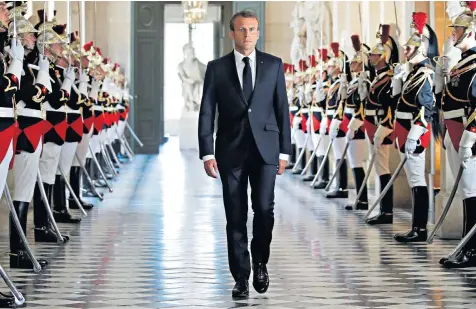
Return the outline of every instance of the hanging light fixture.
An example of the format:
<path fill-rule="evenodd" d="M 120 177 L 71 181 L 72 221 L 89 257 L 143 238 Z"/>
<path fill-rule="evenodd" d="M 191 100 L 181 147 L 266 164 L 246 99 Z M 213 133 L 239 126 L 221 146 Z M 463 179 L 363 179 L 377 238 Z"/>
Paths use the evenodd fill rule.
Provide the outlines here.
<path fill-rule="evenodd" d="M 196 24 L 202 22 L 207 12 L 208 1 L 182 1 L 182 4 L 184 16 L 184 20 L 186 24 L 191 24 L 189 25 Z"/>

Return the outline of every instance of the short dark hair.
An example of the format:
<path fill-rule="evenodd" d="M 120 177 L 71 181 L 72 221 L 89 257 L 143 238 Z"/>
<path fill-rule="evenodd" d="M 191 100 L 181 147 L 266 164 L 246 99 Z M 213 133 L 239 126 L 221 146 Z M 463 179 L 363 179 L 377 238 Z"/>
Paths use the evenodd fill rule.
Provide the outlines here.
<path fill-rule="evenodd" d="M 234 23 L 236 19 L 236 18 L 240 17 L 247 18 L 253 18 L 257 20 L 258 22 L 258 29 L 259 27 L 259 20 L 257 16 L 253 11 L 249 10 L 243 10 L 234 14 L 230 20 L 229 26 L 230 30 L 230 31 L 234 31 Z"/>

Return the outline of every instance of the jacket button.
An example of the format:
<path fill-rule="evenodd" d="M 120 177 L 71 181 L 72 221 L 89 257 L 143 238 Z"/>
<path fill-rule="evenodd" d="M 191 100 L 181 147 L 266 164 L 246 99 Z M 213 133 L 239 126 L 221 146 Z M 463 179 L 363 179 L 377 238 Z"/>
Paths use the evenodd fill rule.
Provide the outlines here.
<path fill-rule="evenodd" d="M 251 113 L 251 109 L 248 109 L 248 113 Z"/>

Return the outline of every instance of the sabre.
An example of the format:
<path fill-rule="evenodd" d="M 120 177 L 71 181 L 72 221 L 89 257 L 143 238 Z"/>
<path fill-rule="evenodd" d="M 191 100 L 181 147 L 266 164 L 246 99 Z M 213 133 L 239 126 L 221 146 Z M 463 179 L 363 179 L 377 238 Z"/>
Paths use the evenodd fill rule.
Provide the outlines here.
<path fill-rule="evenodd" d="M 460 166 L 458 173 L 456 177 L 454 186 L 453 187 L 447 202 L 444 209 L 433 230 L 427 239 L 426 243 L 430 244 L 433 243 L 433 240 L 437 232 L 441 226 L 451 206 L 453 200 L 456 194 L 460 180 L 462 176 L 464 170 L 464 166 Z"/>
<path fill-rule="evenodd" d="M 14 301 L 17 306 L 21 306 L 25 301 L 25 299 L 23 296 L 17 289 L 13 283 L 10 279 L 6 272 L 0 264 L 0 275 L 3 279 L 6 284 L 12 293 L 14 298 Z"/>
<path fill-rule="evenodd" d="M 336 167 L 336 169 L 333 174 L 330 180 L 325 189 L 327 192 L 331 186 L 331 185 L 333 181 L 337 175 L 338 172 L 343 163 L 347 152 L 350 145 L 350 143 L 348 140 L 347 143 L 346 143 L 342 157 L 342 159 L 341 159 Z"/>
<path fill-rule="evenodd" d="M 33 264 L 33 269 L 35 273 L 39 273 L 42 269 L 39 263 L 33 253 L 28 242 L 18 218 L 8 186 L 5 183 L 4 192 L 6 199 L 11 215 L 13 221 L 16 229 L 19 234 L 20 238 L 23 243 L 28 256 Z"/>
<path fill-rule="evenodd" d="M 87 216 L 87 214 L 78 198 L 74 192 L 60 164 L 59 163 L 58 167 L 67 187 L 71 195 L 75 201 L 75 202 L 85 217 Z"/>
<path fill-rule="evenodd" d="M 134 159 L 133 158 L 133 156 L 131 152 L 129 152 L 129 148 L 125 145 L 123 138 L 124 137 L 120 135 L 117 127 L 114 129 L 116 129 L 116 133 L 121 144 L 124 148 L 127 153 L 127 156 L 128 154 L 130 160 Z"/>
<path fill-rule="evenodd" d="M 102 201 L 104 199 L 103 195 L 98 192 L 89 174 L 84 166 L 83 162 L 81 161 L 77 153 L 75 153 L 76 158 L 78 161 L 81 169 L 84 174 L 85 175 L 88 182 L 88 183 L 92 189 L 93 193 Z"/>
<path fill-rule="evenodd" d="M 88 145 L 90 153 L 94 163 L 95 163 L 96 167 L 100 173 L 102 178 L 103 178 L 109 190 L 109 192 L 113 192 L 113 190 L 109 184 L 105 175 L 103 171 L 98 162 L 94 152 L 92 149 L 91 145 L 90 144 Z"/>
<path fill-rule="evenodd" d="M 45 190 L 44 192 L 43 182 L 41 176 L 39 168 L 37 174 L 37 179 L 38 185 L 43 201 L 45 207 L 47 211 L 49 219 L 50 219 L 51 223 L 56 234 L 57 240 L 58 243 L 62 243 L 66 241 L 67 239 L 63 237 L 57 225 L 50 207 L 49 201 L 47 197 Z"/>
<path fill-rule="evenodd" d="M 353 209 L 356 209 L 358 202 L 363 192 L 366 187 L 366 184 L 370 175 L 372 169 L 376 158 L 375 148 L 373 148 L 372 153 L 371 159 L 369 163 L 369 166 L 366 172 L 361 188 L 360 188 L 353 206 Z"/>
<path fill-rule="evenodd" d="M 306 147 L 310 134 L 307 134 L 306 139 L 305 139 L 303 148 L 302 148 L 300 153 L 292 170 L 292 172 L 296 172 L 297 171 L 297 167 L 299 163 L 300 163 L 304 156 L 306 149 Z"/>
<path fill-rule="evenodd" d="M 326 163 L 326 161 L 328 157 L 332 146 L 332 142 L 330 142 L 325 154 L 323 161 L 316 174 L 313 180 L 310 185 L 312 187 L 313 187 L 318 178 L 323 171 Z"/>
<path fill-rule="evenodd" d="M 319 134 L 319 139 L 315 147 L 313 152 L 312 153 L 310 158 L 306 164 L 306 166 L 305 167 L 301 173 L 301 175 L 305 175 L 305 174 L 309 168 L 312 161 L 317 154 L 316 153 L 322 139 L 322 138 Z"/>
<path fill-rule="evenodd" d="M 377 199 L 369 209 L 365 215 L 363 220 L 366 220 L 371 213 L 380 202 L 384 196 L 388 191 L 393 184 L 395 180 L 398 176 L 400 172 L 407 160 L 408 159 L 405 155 L 397 167 L 395 171 L 387 185 L 383 190 Z"/>
<path fill-rule="evenodd" d="M 448 257 L 448 260 L 454 260 L 460 251 L 465 247 L 468 242 L 476 233 L 476 225 L 474 225 L 466 236 L 461 240 L 453 251 L 452 251 Z"/>
<path fill-rule="evenodd" d="M 105 151 L 104 145 L 100 142 L 100 148 L 101 154 L 106 162 L 107 165 L 113 175 L 113 177 L 116 177 L 117 175 L 117 173 L 108 155 Z"/>
<path fill-rule="evenodd" d="M 130 145 L 123 135 L 122 138 L 122 139 L 130 154 L 134 157 L 135 155 Z"/>
<path fill-rule="evenodd" d="M 134 138 L 141 148 L 142 146 L 143 148 L 143 144 L 133 130 L 130 126 L 128 122 L 126 120 L 125 124 L 133 138 Z"/>
<path fill-rule="evenodd" d="M 121 163 L 118 158 L 111 145 L 112 144 L 106 144 L 107 148 L 112 155 L 112 159 L 113 157 L 114 161 L 116 161 L 118 165 L 121 165 Z"/>

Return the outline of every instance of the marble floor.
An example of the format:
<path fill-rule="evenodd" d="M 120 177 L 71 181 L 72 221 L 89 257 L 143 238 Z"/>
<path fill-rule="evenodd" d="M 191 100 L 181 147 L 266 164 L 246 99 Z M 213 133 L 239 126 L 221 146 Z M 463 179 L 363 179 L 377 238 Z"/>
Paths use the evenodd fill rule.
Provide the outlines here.
<path fill-rule="evenodd" d="M 446 270 L 439 267 L 438 260 L 453 248 L 454 242 L 436 240 L 434 244 L 402 245 L 393 240 L 393 233 L 406 230 L 409 224 L 409 214 L 399 212 L 393 226 L 381 227 L 369 227 L 362 222 L 363 213 L 351 213 L 343 210 L 343 201 L 327 201 L 318 191 L 310 189 L 288 173 L 278 178 L 276 190 L 276 218 L 269 269 L 270 275 L 270 288 L 265 295 L 257 294 L 251 286 L 249 299 L 234 301 L 231 297 L 231 289 L 234 283 L 228 271 L 224 212 L 222 204 L 220 182 L 206 177 L 196 152 L 179 152 L 176 143 L 168 142 L 160 156 L 137 156 L 132 163 L 124 164 L 117 179 L 113 184 L 114 192 L 107 194 L 78 226 L 59 224 L 60 229 L 72 238 L 66 245 L 50 244 L 34 244 L 33 231 L 28 229 L 28 237 L 37 256 L 49 259 L 50 265 L 39 274 L 26 270 L 11 270 L 7 263 L 8 238 L 7 209 L 1 208 L 0 249 L 3 253 L 0 262 L 26 298 L 25 307 L 46 309 L 97 308 L 233 308 L 244 307 L 282 309 L 289 308 L 385 308 L 389 309 L 446 308 L 476 308 L 476 269 Z M 8 291 L 3 283 L 1 291 Z"/>

